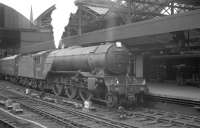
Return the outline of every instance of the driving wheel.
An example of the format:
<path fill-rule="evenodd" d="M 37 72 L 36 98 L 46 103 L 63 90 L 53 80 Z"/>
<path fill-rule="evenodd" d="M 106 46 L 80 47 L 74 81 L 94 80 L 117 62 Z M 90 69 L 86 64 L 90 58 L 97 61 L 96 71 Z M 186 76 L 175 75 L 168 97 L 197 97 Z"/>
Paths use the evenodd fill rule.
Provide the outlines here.
<path fill-rule="evenodd" d="M 109 108 L 113 108 L 113 107 L 117 106 L 118 102 L 118 98 L 116 94 L 110 93 L 109 92 L 106 96 L 106 103 Z"/>
<path fill-rule="evenodd" d="M 45 90 L 44 89 L 44 83 L 40 81 L 39 81 L 37 85 L 38 89 L 41 91 Z"/>
<path fill-rule="evenodd" d="M 63 94 L 63 85 L 55 84 L 53 87 L 53 91 L 55 95 L 59 96 Z"/>
<path fill-rule="evenodd" d="M 37 82 L 35 80 L 31 80 L 31 82 L 30 83 L 32 88 L 36 89 L 37 87 Z"/>
<path fill-rule="evenodd" d="M 78 89 L 77 87 L 73 86 L 65 86 L 65 93 L 69 99 L 75 99 L 77 95 Z"/>
<path fill-rule="evenodd" d="M 93 96 L 91 92 L 86 89 L 79 89 L 79 96 L 81 97 L 82 101 L 86 101 L 87 99 L 87 101 L 91 100 L 92 96 Z"/>

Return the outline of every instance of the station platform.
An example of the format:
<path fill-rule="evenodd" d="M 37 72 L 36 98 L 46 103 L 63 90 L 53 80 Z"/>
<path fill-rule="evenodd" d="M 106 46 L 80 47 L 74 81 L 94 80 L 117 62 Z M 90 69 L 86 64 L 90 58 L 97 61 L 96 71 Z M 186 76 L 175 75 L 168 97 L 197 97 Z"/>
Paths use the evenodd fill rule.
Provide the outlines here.
<path fill-rule="evenodd" d="M 167 83 L 147 83 L 149 88 L 150 94 L 150 95 L 157 96 L 165 97 L 169 98 L 173 98 L 180 99 L 189 100 L 197 102 L 200 102 L 200 88 L 196 87 L 188 86 L 178 86 L 177 84 Z"/>

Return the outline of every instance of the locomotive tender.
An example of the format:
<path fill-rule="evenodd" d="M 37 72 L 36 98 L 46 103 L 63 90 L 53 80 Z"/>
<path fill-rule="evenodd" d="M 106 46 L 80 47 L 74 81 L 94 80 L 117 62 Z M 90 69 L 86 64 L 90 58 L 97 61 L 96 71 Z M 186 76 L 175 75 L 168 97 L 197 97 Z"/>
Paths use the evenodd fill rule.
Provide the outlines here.
<path fill-rule="evenodd" d="M 83 101 L 88 100 L 92 98 L 99 99 L 106 102 L 109 107 L 113 107 L 124 102 L 137 102 L 142 94 L 147 93 L 148 89 L 144 80 L 142 79 L 136 79 L 134 76 L 130 75 L 130 55 L 128 50 L 123 46 L 118 46 L 115 44 L 108 43 L 95 46 L 81 47 L 72 47 L 51 51 L 44 51 L 32 54 L 24 55 L 17 55 L 9 57 L 3 58 L 0 61 L 0 70 L 1 76 L 7 80 L 10 80 L 14 82 L 17 82 L 23 85 L 42 90 L 47 89 L 51 89 L 57 95 L 67 95 L 68 98 L 73 99 L 79 96 Z"/>

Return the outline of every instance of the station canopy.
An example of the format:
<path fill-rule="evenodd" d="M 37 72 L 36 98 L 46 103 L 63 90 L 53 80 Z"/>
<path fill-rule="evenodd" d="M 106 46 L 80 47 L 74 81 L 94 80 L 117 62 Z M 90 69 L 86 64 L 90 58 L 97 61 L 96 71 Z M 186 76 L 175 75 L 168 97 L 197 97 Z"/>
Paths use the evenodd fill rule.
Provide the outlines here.
<path fill-rule="evenodd" d="M 75 4 L 79 7 L 76 13 L 71 15 L 69 23 L 65 28 L 62 39 L 62 46 L 66 47 L 70 45 L 104 42 L 121 41 L 132 47 L 142 45 L 139 49 L 142 48 L 149 48 L 149 46 L 155 47 L 153 46 L 163 47 L 163 43 L 165 45 L 164 48 L 169 47 L 174 47 L 181 39 L 186 40 L 190 40 L 191 45 L 198 44 L 199 40 L 199 18 L 200 0 L 97 0 L 76 0 Z"/>

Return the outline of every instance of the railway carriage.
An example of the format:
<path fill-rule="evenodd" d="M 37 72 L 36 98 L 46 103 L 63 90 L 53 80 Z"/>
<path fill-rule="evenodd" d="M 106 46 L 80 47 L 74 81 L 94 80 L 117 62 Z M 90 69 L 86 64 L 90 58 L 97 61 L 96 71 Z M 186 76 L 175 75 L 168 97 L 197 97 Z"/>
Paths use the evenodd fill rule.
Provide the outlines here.
<path fill-rule="evenodd" d="M 7 57 L 0 59 L 0 73 L 1 77 L 2 77 L 7 80 L 16 81 L 15 76 L 17 76 L 18 71 L 18 67 L 17 62 L 19 58 L 19 57 L 18 55 L 14 55 L 14 56 Z"/>

